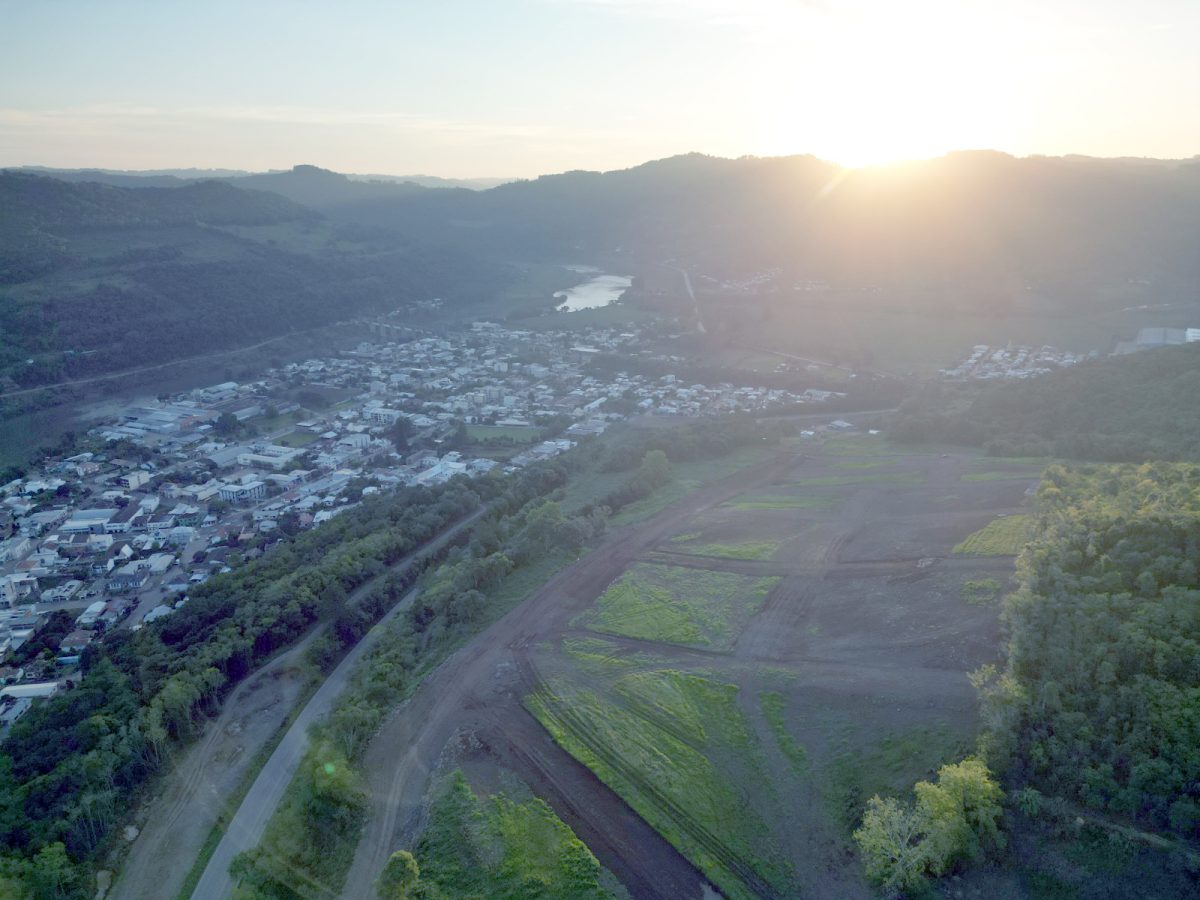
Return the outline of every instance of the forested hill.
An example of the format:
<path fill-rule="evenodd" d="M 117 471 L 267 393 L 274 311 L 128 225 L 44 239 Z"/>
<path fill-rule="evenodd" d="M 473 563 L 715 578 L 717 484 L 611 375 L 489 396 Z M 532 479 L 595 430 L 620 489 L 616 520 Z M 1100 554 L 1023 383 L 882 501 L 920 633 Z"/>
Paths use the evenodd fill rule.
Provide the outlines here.
<path fill-rule="evenodd" d="M 18 173 L 0 173 L 0 391 L 120 370 L 238 346 L 435 296 L 450 302 L 491 296 L 504 272 L 457 251 L 431 248 L 385 229 L 333 223 L 315 211 L 270 192 L 239 189 L 220 182 L 199 182 L 174 188 L 125 188 L 94 183 L 75 183 Z"/>
<path fill-rule="evenodd" d="M 1029 285 L 1054 288 L 1056 295 L 1092 303 L 1096 286 L 1130 279 L 1151 280 L 1161 293 L 1192 285 L 1200 270 L 1193 238 L 1200 226 L 1200 161 L 1148 161 L 1034 157 L 1021 159 L 982 150 L 900 165 L 851 170 L 807 156 L 731 160 L 691 154 L 612 172 L 573 172 L 503 185 L 488 191 L 414 192 L 389 202 L 343 208 L 339 214 L 433 236 L 476 250 L 523 256 L 586 252 L 631 254 L 655 261 L 671 258 L 715 274 L 753 271 L 756 267 L 779 266 L 796 278 L 823 279 L 845 286 L 980 287 L 1020 293 Z"/>
<path fill-rule="evenodd" d="M 903 405 L 890 431 L 895 439 L 916 441 L 947 440 L 983 445 L 997 455 L 1045 455 L 1106 461 L 1200 460 L 1200 344 L 1188 344 L 1091 361 L 1029 381 L 978 386 L 937 384 Z"/>
<path fill-rule="evenodd" d="M 272 192 L 239 190 L 219 181 L 201 181 L 174 188 L 155 187 L 133 190 L 92 182 L 69 184 L 57 179 L 5 172 L 0 174 L 0 213 L 6 226 L 13 228 L 39 228 L 57 230 L 154 224 L 169 225 L 205 223 L 218 224 L 266 224 L 316 217 L 314 213 Z"/>

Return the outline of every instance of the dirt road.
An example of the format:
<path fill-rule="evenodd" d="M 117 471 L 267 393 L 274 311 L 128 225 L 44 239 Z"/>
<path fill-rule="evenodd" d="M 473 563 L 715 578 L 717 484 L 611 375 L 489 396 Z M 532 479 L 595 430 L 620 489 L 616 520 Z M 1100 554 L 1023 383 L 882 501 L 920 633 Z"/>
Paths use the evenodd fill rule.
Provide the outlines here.
<path fill-rule="evenodd" d="M 443 750 L 458 732 L 479 732 L 504 750 L 557 813 L 583 837 L 602 863 L 638 889 L 638 897 L 699 898 L 711 890 L 701 875 L 594 776 L 575 771 L 521 705 L 518 667 L 523 650 L 541 635 L 561 630 L 637 557 L 661 541 L 679 520 L 781 476 L 795 461 L 795 452 L 785 451 L 766 464 L 736 474 L 692 494 L 632 530 L 621 531 L 561 573 L 442 664 L 372 742 L 363 759 L 371 802 L 369 819 L 341 896 L 349 898 L 371 897 L 375 880 L 392 851 L 412 844 L 421 826 L 425 796 Z M 572 787 L 586 783 L 584 795 Z"/>
<path fill-rule="evenodd" d="M 143 900 L 177 896 L 191 865 L 220 816 L 229 811 L 230 799 L 263 747 L 280 728 L 302 694 L 308 674 L 302 663 L 303 655 L 320 630 L 315 628 L 306 638 L 241 683 L 227 699 L 219 717 L 209 725 L 203 737 L 190 747 L 176 762 L 172 773 L 165 778 L 163 792 L 147 808 L 140 823 L 141 832 L 130 848 L 110 896 Z"/>
<path fill-rule="evenodd" d="M 247 793 L 217 847 L 192 895 L 196 900 L 223 900 L 232 894 L 234 885 L 229 873 L 229 866 L 237 855 L 256 846 L 295 773 L 307 748 L 309 727 L 329 714 L 345 687 L 357 664 L 384 636 L 387 624 L 411 605 L 418 591 L 414 589 L 408 592 L 348 653 L 311 698 L 289 729 Z M 438 549 L 475 522 L 488 510 L 482 507 L 434 539 L 395 564 L 393 570 L 409 565 L 418 555 Z M 368 589 L 365 584 L 358 592 Z"/>
<path fill-rule="evenodd" d="M 952 556 L 949 547 L 999 513 L 1017 511 L 1024 487 L 1021 481 L 993 484 L 962 482 L 967 458 L 951 454 L 886 461 L 888 474 L 860 476 L 880 463 L 781 454 L 770 463 L 697 491 L 638 526 L 615 533 L 445 662 L 383 728 L 362 758 L 372 806 L 342 897 L 366 898 L 391 851 L 413 847 L 425 823 L 433 776 L 466 761 L 474 771 L 505 769 L 515 773 L 567 823 L 637 898 L 709 896 L 710 885 L 681 855 L 586 768 L 559 748 L 521 702 L 539 684 L 541 663 L 555 667 L 555 646 L 574 631 L 572 620 L 634 562 L 652 562 L 783 579 L 728 652 L 608 635 L 605 643 L 656 665 L 718 672 L 739 688 L 739 702 L 764 751 L 776 785 L 788 784 L 790 769 L 757 705 L 763 667 L 799 686 L 790 701 L 803 709 L 812 729 L 802 734 L 816 765 L 832 764 L 846 749 L 934 718 L 971 727 L 975 699 L 964 673 L 996 655 L 995 609 L 965 605 L 958 594 L 962 578 L 1011 573 L 1012 558 L 983 560 Z M 769 485 L 771 491 L 839 491 L 836 509 L 785 512 L 759 526 L 799 535 L 771 560 L 721 559 L 673 552 L 670 535 L 699 528 L 756 527 L 724 501 Z M 839 833 L 825 820 L 827 778 L 808 780 L 789 815 L 805 824 L 782 829 L 785 852 L 816 896 L 866 897 L 870 894 Z M 718 836 L 699 835 L 753 894 L 776 896 Z M 687 833 L 694 823 L 672 816 L 672 827 Z M 904 481 L 904 472 L 921 474 L 920 482 Z M 859 735 L 863 735 L 843 747 L 841 734 Z M 761 809 L 776 809 L 764 795 Z"/>

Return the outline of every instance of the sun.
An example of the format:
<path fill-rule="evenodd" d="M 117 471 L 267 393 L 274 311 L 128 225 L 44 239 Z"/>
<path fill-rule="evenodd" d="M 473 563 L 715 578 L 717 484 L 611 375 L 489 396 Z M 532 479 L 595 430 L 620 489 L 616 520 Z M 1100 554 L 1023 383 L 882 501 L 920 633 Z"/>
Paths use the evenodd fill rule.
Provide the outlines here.
<path fill-rule="evenodd" d="M 907 17 L 895 9 L 885 20 L 877 7 L 871 21 L 852 20 L 845 35 L 829 34 L 827 40 L 800 53 L 784 51 L 760 70 L 764 101 L 761 120 L 766 153 L 809 153 L 853 168 L 937 157 L 953 150 L 1009 146 L 1013 109 L 1006 66 L 993 64 L 1002 51 L 999 42 L 956 43 L 926 19 Z"/>

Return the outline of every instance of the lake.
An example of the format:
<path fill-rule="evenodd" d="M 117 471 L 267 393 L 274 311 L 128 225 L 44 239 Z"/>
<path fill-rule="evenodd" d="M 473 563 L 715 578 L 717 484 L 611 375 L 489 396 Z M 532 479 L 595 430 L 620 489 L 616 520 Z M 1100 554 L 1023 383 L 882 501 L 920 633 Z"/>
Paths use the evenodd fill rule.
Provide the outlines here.
<path fill-rule="evenodd" d="M 628 276 L 598 274 L 590 280 L 566 290 L 555 293 L 554 297 L 562 301 L 556 308 L 561 311 L 574 311 L 604 307 L 618 300 L 624 291 L 632 286 L 632 277 Z"/>

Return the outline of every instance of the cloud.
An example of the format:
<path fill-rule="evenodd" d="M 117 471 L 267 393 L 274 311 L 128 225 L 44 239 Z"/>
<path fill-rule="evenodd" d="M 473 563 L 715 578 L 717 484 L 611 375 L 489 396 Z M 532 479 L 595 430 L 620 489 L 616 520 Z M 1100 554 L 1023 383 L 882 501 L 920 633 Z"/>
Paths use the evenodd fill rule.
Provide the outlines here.
<path fill-rule="evenodd" d="M 346 128 L 371 128 L 400 133 L 429 134 L 450 134 L 483 137 L 524 139 L 540 137 L 554 133 L 551 126 L 510 123 L 504 124 L 461 120 L 392 111 L 352 110 L 314 107 L 269 105 L 222 105 L 170 107 L 118 104 L 94 104 L 85 106 L 32 111 L 16 108 L 0 108 L 0 126 L 33 130 L 41 128 L 56 131 L 76 129 L 83 131 L 153 123 L 179 125 L 187 123 L 261 123 L 313 127 Z"/>

